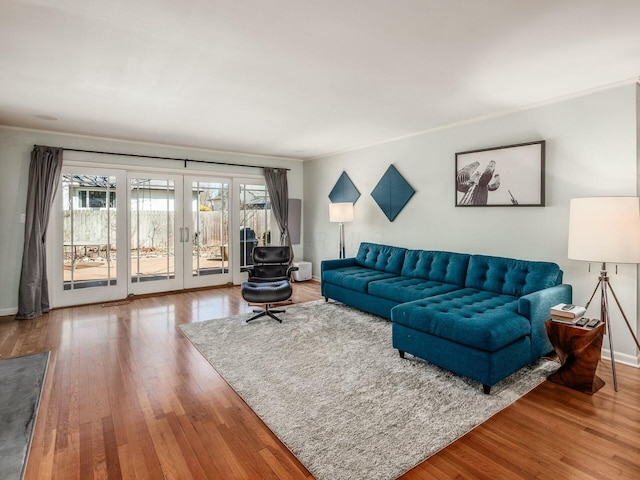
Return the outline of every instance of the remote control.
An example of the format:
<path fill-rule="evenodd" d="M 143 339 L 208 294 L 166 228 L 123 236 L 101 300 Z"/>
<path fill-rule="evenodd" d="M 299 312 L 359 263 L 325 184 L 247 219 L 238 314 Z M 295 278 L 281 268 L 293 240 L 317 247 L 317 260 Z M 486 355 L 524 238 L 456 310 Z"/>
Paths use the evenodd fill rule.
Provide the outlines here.
<path fill-rule="evenodd" d="M 600 322 L 600 320 L 598 319 L 592 319 L 586 326 L 589 328 L 593 328 L 597 326 Z"/>
<path fill-rule="evenodd" d="M 589 319 L 587 318 L 582 318 L 578 320 L 575 325 L 581 327 L 588 323 L 589 321 Z"/>

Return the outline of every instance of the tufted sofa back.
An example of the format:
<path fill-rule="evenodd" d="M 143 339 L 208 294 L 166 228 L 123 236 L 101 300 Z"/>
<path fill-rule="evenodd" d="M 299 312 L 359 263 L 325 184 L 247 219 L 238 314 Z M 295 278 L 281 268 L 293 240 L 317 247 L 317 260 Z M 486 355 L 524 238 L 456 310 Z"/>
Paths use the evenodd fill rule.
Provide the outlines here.
<path fill-rule="evenodd" d="M 546 288 L 558 285 L 562 282 L 562 272 L 557 264 L 550 262 L 544 262 L 520 260 L 502 257 L 496 257 L 480 255 L 472 255 L 469 262 L 465 286 L 501 294 L 511 295 L 519 297 Z"/>
<path fill-rule="evenodd" d="M 362 266 L 377 270 L 399 275 L 401 271 L 406 250 L 405 248 L 362 242 L 356 256 L 356 263 Z"/>
<path fill-rule="evenodd" d="M 422 278 L 433 281 L 463 286 L 465 285 L 465 279 L 470 255 L 449 252 L 437 251 L 415 250 L 407 250 L 401 272 L 401 276 Z"/>

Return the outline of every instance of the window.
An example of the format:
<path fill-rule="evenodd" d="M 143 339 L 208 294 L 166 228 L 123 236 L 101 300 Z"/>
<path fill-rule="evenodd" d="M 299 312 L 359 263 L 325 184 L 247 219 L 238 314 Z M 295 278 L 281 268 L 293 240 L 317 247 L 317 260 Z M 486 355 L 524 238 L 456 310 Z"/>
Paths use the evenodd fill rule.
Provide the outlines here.
<path fill-rule="evenodd" d="M 78 190 L 78 208 L 107 208 L 107 191 L 85 190 Z M 116 192 L 112 191 L 109 194 L 109 208 L 116 208 Z"/>

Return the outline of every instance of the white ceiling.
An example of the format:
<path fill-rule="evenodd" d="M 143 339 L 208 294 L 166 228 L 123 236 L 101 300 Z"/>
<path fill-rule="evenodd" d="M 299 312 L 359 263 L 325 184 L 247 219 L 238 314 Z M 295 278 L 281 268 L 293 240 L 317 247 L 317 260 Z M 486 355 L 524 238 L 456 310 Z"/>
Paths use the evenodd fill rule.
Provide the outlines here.
<path fill-rule="evenodd" d="M 154 143 L 300 158 L 312 158 L 472 119 L 518 109 L 616 83 L 635 80 L 640 74 L 640 0 L 99 0 L 0 0 L 0 124 Z"/>

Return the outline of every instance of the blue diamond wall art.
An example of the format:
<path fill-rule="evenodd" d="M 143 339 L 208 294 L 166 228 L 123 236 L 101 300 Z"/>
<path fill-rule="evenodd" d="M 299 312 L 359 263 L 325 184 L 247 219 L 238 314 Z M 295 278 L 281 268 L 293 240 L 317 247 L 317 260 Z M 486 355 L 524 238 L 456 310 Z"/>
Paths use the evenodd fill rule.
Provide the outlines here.
<path fill-rule="evenodd" d="M 341 175 L 331 191 L 329 197 L 332 203 L 355 203 L 361 195 L 345 171 Z"/>
<path fill-rule="evenodd" d="M 374 189 L 371 194 L 374 199 L 380 208 L 392 223 L 396 217 L 404 207 L 416 191 L 411 186 L 397 170 L 392 164 L 391 164 Z"/>

